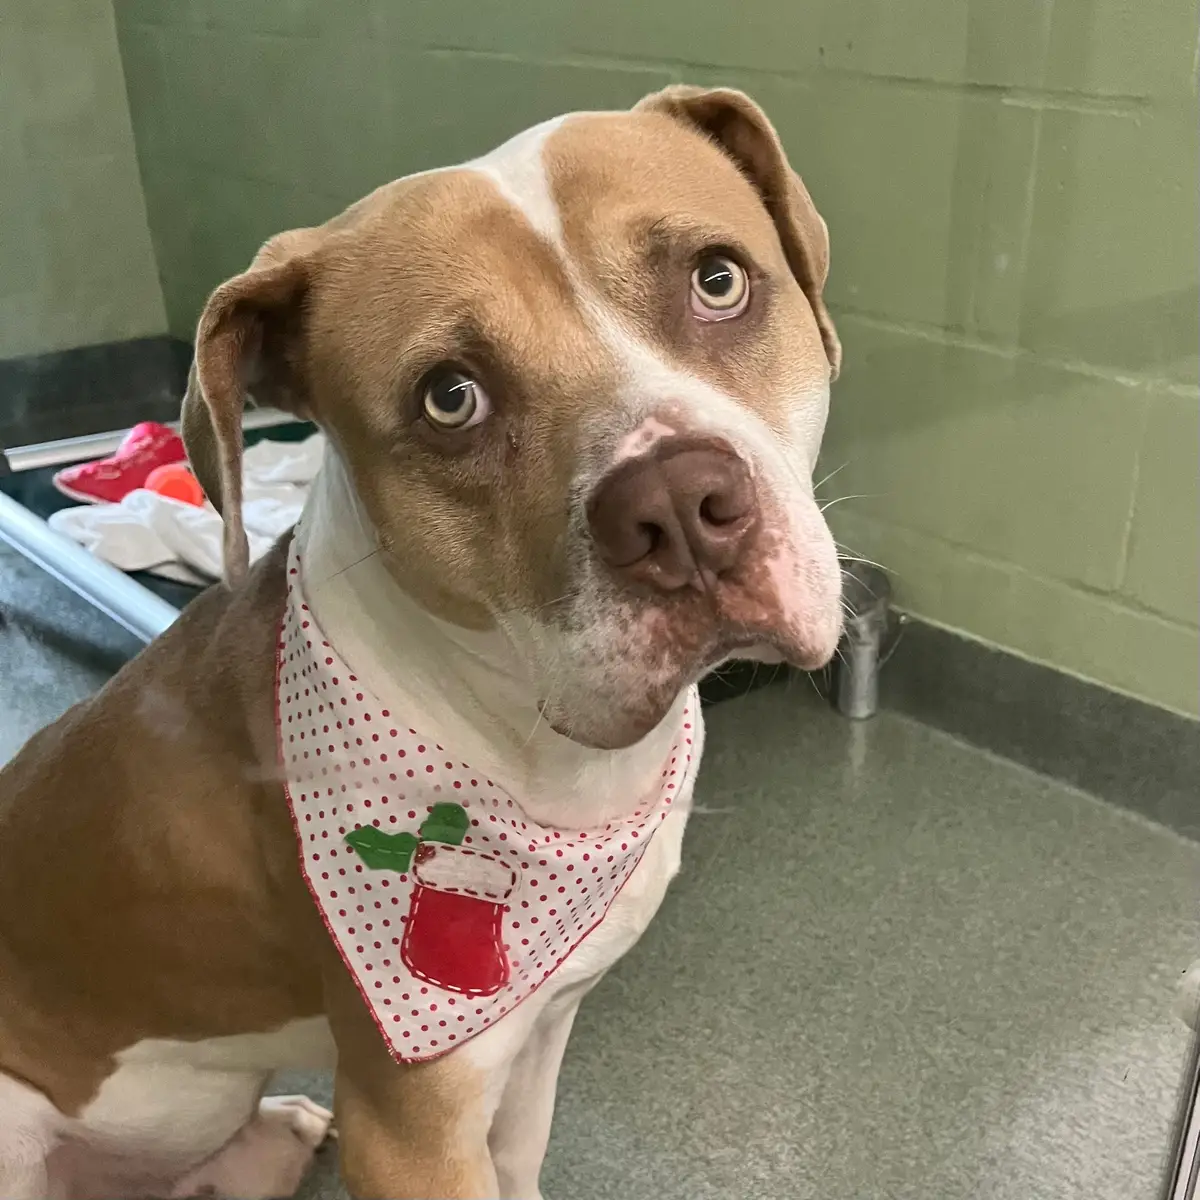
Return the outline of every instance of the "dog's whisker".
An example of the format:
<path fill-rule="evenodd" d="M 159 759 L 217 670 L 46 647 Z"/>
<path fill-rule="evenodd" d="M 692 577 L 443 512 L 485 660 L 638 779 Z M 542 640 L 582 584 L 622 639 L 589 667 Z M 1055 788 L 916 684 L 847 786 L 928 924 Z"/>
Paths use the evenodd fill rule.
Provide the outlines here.
<path fill-rule="evenodd" d="M 891 573 L 889 568 L 874 560 L 861 555 L 846 544 L 835 540 L 835 545 L 839 558 L 846 562 L 854 562 L 873 567 L 885 572 Z"/>
<path fill-rule="evenodd" d="M 822 479 L 813 484 L 813 492 L 815 492 L 849 465 L 851 460 L 848 460 L 839 466 L 825 475 Z"/>
<path fill-rule="evenodd" d="M 378 545 L 369 552 L 358 559 L 335 571 L 325 578 L 321 583 L 327 583 L 337 578 L 346 572 L 353 569 L 377 555 L 382 553 L 382 547 Z"/>
<path fill-rule="evenodd" d="M 825 501 L 818 505 L 820 511 L 823 513 L 835 505 L 850 500 L 873 499 L 879 499 L 881 494 L 848 494 Z"/>
<path fill-rule="evenodd" d="M 839 557 L 843 562 L 857 563 L 877 568 L 882 571 L 888 570 L 882 565 L 874 560 L 859 556 L 851 555 L 843 553 L 839 550 Z"/>

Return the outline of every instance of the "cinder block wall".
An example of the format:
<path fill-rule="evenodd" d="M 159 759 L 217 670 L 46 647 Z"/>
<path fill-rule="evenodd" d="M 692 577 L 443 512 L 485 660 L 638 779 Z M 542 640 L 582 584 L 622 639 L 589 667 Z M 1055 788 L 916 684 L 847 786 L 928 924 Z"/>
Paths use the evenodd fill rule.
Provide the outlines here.
<path fill-rule="evenodd" d="M 146 198 L 172 332 L 188 336 L 207 289 L 245 264 L 258 244 L 277 229 L 320 220 L 388 177 L 472 155 L 538 119 L 566 109 L 623 106 L 671 80 L 733 84 L 753 93 L 771 113 L 833 232 L 832 298 L 846 346 L 846 372 L 837 388 L 824 469 L 841 468 L 822 492 L 843 499 L 829 511 L 843 544 L 893 570 L 902 604 L 924 617 L 1185 713 L 1197 713 L 1198 666 L 1197 136 L 1197 15 L 1194 0 L 812 0 L 664 0 L 643 4 L 570 0 L 117 0 L 118 24 Z"/>
<path fill-rule="evenodd" d="M 111 0 L 0 0 L 0 360 L 165 332 L 165 320 L 135 156 Z"/>

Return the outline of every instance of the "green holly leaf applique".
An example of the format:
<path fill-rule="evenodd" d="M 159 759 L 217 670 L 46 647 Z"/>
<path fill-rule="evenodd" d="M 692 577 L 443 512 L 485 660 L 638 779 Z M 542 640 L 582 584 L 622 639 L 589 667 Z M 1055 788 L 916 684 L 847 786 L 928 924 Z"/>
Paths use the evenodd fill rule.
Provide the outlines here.
<path fill-rule="evenodd" d="M 410 869 L 414 853 L 418 845 L 418 838 L 410 832 L 386 833 L 374 826 L 364 826 L 345 834 L 344 841 L 353 848 L 367 867 L 373 870 L 389 870 L 406 874 Z"/>
<path fill-rule="evenodd" d="M 431 841 L 454 845 L 461 845 L 469 826 L 469 819 L 463 807 L 455 803 L 443 802 L 434 805 L 431 812 L 420 826 L 419 835 L 423 841 Z"/>

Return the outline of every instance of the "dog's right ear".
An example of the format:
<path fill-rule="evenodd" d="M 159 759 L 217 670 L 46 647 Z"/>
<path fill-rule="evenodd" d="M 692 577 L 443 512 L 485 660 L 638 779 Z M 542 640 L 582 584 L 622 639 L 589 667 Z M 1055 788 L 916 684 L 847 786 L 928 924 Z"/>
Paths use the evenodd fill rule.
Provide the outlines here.
<path fill-rule="evenodd" d="M 248 566 L 248 545 L 242 518 L 243 411 L 248 393 L 257 401 L 302 417 L 308 410 L 303 371 L 303 323 L 305 298 L 312 278 L 318 231 L 305 229 L 279 235 L 264 246 L 248 270 L 222 284 L 212 293 L 199 320 L 193 361 L 182 409 L 182 432 L 192 469 L 224 521 L 224 564 L 227 583 L 240 581 Z"/>

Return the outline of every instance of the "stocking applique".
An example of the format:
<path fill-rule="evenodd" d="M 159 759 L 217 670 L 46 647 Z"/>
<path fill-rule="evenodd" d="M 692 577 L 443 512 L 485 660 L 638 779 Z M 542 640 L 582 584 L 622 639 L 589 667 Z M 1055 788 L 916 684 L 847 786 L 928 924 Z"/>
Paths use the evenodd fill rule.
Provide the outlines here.
<path fill-rule="evenodd" d="M 369 825 L 351 832 L 344 838 L 369 868 L 412 873 L 415 881 L 400 952 L 402 960 L 413 976 L 464 996 L 491 996 L 509 981 L 510 967 L 503 939 L 504 907 L 516 884 L 516 872 L 496 857 L 461 845 L 470 823 L 466 812 L 459 804 L 438 803 L 420 826 L 418 838 L 409 833 L 387 834 Z"/>

